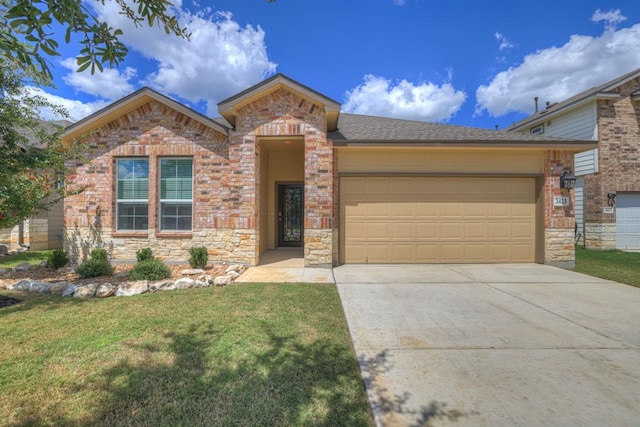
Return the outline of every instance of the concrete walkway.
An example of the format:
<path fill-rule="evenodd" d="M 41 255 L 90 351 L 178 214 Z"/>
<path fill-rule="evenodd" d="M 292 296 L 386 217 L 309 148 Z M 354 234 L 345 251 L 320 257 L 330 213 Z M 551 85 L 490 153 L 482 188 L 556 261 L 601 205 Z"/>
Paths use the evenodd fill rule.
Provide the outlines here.
<path fill-rule="evenodd" d="M 333 276 L 332 269 L 328 268 L 304 268 L 304 256 L 302 248 L 278 248 L 280 249 L 267 251 L 260 256 L 260 265 L 255 267 L 249 267 L 234 283 L 268 283 L 272 282 L 281 283 L 335 283 Z"/>
<path fill-rule="evenodd" d="M 640 289 L 543 265 L 342 266 L 333 270 L 364 380 L 377 423 L 382 426 L 605 426 L 640 426 Z"/>

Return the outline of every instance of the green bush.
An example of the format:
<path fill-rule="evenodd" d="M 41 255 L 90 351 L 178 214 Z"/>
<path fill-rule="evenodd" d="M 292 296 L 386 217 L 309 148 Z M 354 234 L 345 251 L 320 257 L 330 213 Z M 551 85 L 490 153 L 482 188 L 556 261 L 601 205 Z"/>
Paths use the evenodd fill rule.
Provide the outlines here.
<path fill-rule="evenodd" d="M 132 280 L 158 280 L 171 277 L 172 273 L 168 266 L 164 264 L 161 260 L 153 259 L 148 259 L 140 262 L 128 273 L 128 278 Z"/>
<path fill-rule="evenodd" d="M 56 269 L 64 267 L 68 264 L 69 260 L 67 253 L 62 249 L 54 249 L 47 257 L 47 265 L 51 268 Z"/>
<path fill-rule="evenodd" d="M 108 276 L 113 274 L 113 268 L 108 261 L 101 259 L 95 259 L 93 258 L 80 265 L 76 268 L 76 273 L 82 278 L 87 278 L 103 276 Z"/>
<path fill-rule="evenodd" d="M 109 263 L 108 262 L 108 253 L 106 249 L 93 249 L 90 256 L 91 260 L 102 261 Z"/>
<path fill-rule="evenodd" d="M 188 261 L 192 268 L 205 268 L 207 264 L 208 260 L 208 255 L 206 247 L 194 247 L 189 249 L 190 257 Z"/>
<path fill-rule="evenodd" d="M 147 247 L 139 250 L 136 253 L 137 262 L 140 263 L 144 261 L 151 260 L 155 259 L 153 254 L 152 249 Z"/>

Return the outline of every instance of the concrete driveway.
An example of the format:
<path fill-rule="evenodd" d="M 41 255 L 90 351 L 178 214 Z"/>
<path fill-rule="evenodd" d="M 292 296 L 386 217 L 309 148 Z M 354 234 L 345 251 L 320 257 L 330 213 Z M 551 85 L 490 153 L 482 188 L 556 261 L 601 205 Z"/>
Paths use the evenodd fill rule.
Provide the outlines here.
<path fill-rule="evenodd" d="M 509 425 L 532 426 L 640 426 L 640 289 L 544 265 L 522 264 L 513 265 L 343 266 L 333 270 L 365 384 L 378 426 L 502 426 Z"/>

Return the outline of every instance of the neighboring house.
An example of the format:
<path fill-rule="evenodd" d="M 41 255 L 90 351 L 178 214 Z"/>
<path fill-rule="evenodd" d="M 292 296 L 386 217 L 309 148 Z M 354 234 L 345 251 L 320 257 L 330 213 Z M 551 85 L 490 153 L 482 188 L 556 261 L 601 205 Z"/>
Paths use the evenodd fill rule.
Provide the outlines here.
<path fill-rule="evenodd" d="M 0 244 L 8 245 L 11 250 L 15 250 L 21 247 L 29 247 L 30 250 L 42 250 L 62 247 L 63 227 L 63 202 L 61 201 L 51 206 L 47 211 L 38 212 L 33 215 L 12 228 L 0 229 Z M 36 144 L 38 138 L 33 130 L 23 130 L 22 134 L 28 138 L 34 147 L 39 148 L 43 147 Z M 64 120 L 53 122 L 43 122 L 44 124 L 51 123 L 60 126 L 68 126 L 71 122 Z"/>
<path fill-rule="evenodd" d="M 564 101 L 551 105 L 506 129 L 523 133 L 597 141 L 599 148 L 575 154 L 575 175 L 579 178 L 576 187 L 576 208 L 577 238 L 589 248 L 640 250 L 640 68 L 597 87 L 592 88 Z"/>
<path fill-rule="evenodd" d="M 106 247 L 116 260 L 135 260 L 135 251 L 148 246 L 163 260 L 187 260 L 189 247 L 206 246 L 213 261 L 234 261 L 256 266 L 265 251 L 290 246 L 303 247 L 305 266 L 330 266 L 345 263 L 488 263 L 533 262 L 572 266 L 574 262 L 574 207 L 553 203 L 554 197 L 572 194 L 559 188 L 559 176 L 573 168 L 573 153 L 595 148 L 594 143 L 541 136 L 341 113 L 339 103 L 279 73 L 217 105 L 222 118 L 210 119 L 146 87 L 67 128 L 63 139 L 67 143 L 80 138 L 89 162 L 76 166 L 74 183 L 85 191 L 65 199 L 65 247 L 73 259 L 85 258 L 94 247 Z"/>

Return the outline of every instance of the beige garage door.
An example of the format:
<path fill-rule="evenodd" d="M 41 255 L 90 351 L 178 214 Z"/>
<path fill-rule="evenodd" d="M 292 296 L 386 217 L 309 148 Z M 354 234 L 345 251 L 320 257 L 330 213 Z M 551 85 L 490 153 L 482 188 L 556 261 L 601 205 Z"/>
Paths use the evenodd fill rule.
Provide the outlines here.
<path fill-rule="evenodd" d="M 341 261 L 345 263 L 482 263 L 533 262 L 535 255 L 535 178 L 449 178 L 413 177 L 343 177 L 341 181 L 341 214 L 342 222 Z"/>

